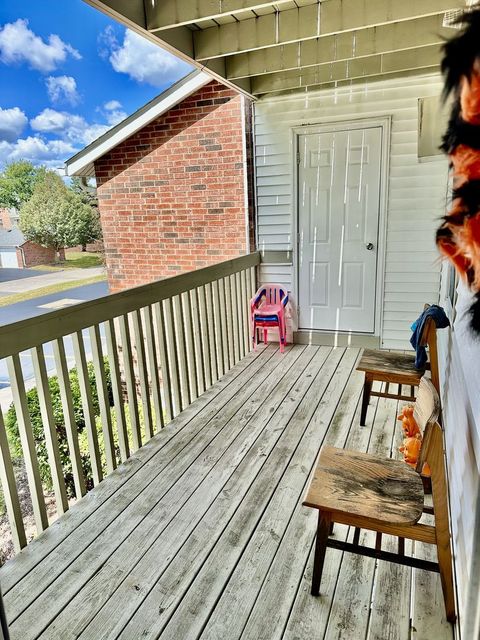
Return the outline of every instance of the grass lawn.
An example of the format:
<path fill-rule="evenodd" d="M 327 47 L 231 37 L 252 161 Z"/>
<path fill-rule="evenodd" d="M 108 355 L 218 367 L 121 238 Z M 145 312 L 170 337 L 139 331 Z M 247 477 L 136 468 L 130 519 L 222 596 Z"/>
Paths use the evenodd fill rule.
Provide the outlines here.
<path fill-rule="evenodd" d="M 77 252 L 67 252 L 65 262 L 58 263 L 54 265 L 41 265 L 32 268 L 34 269 L 44 271 L 56 271 L 75 268 L 85 268 L 101 266 L 103 265 L 103 255 L 99 253 Z"/>
<path fill-rule="evenodd" d="M 53 285 L 20 293 L 16 293 L 5 297 L 0 297 L 0 307 L 5 306 L 24 301 L 70 289 L 80 286 L 91 284 L 102 281 L 107 279 L 105 275 L 101 275 L 74 281 L 60 283 Z"/>

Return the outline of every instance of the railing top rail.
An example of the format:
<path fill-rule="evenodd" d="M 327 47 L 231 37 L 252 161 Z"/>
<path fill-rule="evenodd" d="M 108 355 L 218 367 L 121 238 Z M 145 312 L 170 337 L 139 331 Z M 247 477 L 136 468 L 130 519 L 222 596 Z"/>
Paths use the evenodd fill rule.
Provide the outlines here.
<path fill-rule="evenodd" d="M 68 308 L 55 311 L 0 327 L 0 359 L 86 328 L 182 293 L 224 277 L 260 264 L 260 252 L 255 252 L 250 254 L 212 265 L 198 270 L 192 271 L 82 303 Z"/>

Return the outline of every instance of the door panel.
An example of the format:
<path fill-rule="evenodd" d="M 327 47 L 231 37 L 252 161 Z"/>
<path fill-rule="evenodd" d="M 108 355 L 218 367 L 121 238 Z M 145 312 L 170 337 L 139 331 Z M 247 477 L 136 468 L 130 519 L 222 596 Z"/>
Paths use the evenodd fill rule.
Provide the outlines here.
<path fill-rule="evenodd" d="M 299 135 L 298 199 L 299 223 L 299 328 L 309 329 L 349 331 L 374 333 L 380 179 L 382 127 L 372 127 L 360 129 Z"/>

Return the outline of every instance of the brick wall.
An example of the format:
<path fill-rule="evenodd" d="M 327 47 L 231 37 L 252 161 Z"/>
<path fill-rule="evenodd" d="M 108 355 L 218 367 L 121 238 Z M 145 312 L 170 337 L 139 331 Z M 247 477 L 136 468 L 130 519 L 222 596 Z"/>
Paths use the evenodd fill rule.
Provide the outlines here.
<path fill-rule="evenodd" d="M 12 224 L 10 216 L 10 212 L 8 208 L 0 208 L 0 226 L 5 229 L 7 230 L 12 228 Z"/>
<path fill-rule="evenodd" d="M 201 267 L 244 254 L 247 250 L 247 231 L 243 165 L 242 98 L 232 90 L 213 81 L 118 146 L 95 163 L 98 199 L 103 231 L 108 279 L 111 290 L 115 291 Z"/>
<path fill-rule="evenodd" d="M 55 261 L 55 252 L 54 250 L 29 241 L 27 241 L 19 248 L 17 248 L 17 260 L 20 268 L 25 267 L 27 268 L 40 265 L 49 264 L 53 264 Z M 59 253 L 60 255 L 60 260 L 65 259 L 65 254 L 62 248 Z M 22 256 L 22 250 L 23 254 L 24 258 Z"/>

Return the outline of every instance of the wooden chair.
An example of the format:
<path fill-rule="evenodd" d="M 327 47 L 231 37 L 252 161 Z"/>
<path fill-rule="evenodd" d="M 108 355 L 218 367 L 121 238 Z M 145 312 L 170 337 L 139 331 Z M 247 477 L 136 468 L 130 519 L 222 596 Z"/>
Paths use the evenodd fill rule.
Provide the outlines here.
<path fill-rule="evenodd" d="M 327 547 L 355 553 L 417 568 L 440 572 L 447 618 L 450 622 L 455 620 L 455 611 L 446 481 L 443 448 L 443 432 L 437 421 L 439 410 L 439 400 L 435 389 L 429 380 L 422 378 L 419 384 L 419 392 L 415 405 L 414 416 L 420 428 L 424 430 L 424 440 L 416 471 L 402 461 L 384 458 L 363 453 L 324 446 L 320 453 L 315 473 L 303 504 L 319 510 L 311 595 L 319 595 L 319 591 L 325 555 Z M 437 546 L 438 563 L 405 556 L 404 542 L 406 538 Z M 418 472 L 426 462 L 430 465 L 432 482 L 433 508 L 425 507 L 422 481 Z M 332 539 L 334 522 L 356 527 L 352 543 Z M 381 551 L 382 533 L 398 537 L 398 553 Z M 359 540 L 361 528 L 377 532 L 375 548 L 360 545 Z M 423 513 L 434 513 L 434 526 L 418 523 Z"/>
<path fill-rule="evenodd" d="M 361 427 L 365 425 L 368 407 L 371 396 L 411 401 L 415 400 L 414 390 L 418 385 L 426 370 L 430 370 L 431 379 L 435 388 L 439 393 L 439 379 L 437 346 L 436 325 L 432 318 L 428 318 L 425 324 L 422 337 L 422 344 L 428 346 L 429 361 L 424 369 L 415 369 L 415 354 L 407 354 L 391 352 L 383 350 L 377 350 L 365 349 L 356 370 L 365 371 L 365 377 L 360 422 Z M 372 385 L 374 381 L 386 382 L 385 392 L 372 391 Z M 393 393 L 388 390 L 391 383 L 398 385 L 398 393 Z M 410 395 L 404 395 L 401 390 L 403 385 L 410 386 Z"/>

